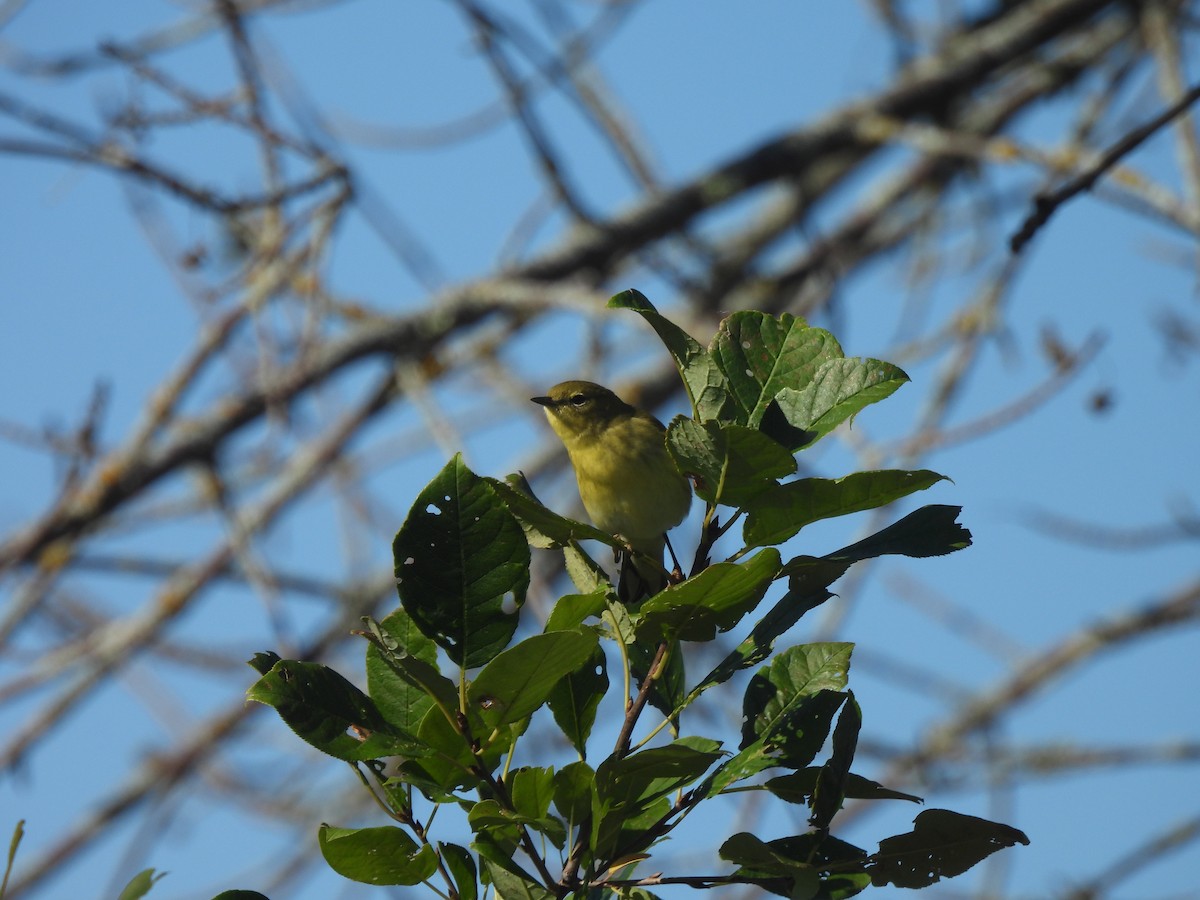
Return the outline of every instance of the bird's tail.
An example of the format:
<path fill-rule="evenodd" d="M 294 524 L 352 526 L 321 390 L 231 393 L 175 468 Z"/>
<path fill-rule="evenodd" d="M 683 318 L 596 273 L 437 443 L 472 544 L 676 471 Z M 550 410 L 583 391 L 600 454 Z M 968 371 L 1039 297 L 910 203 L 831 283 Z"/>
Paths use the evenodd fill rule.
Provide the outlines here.
<path fill-rule="evenodd" d="M 621 552 L 618 570 L 618 597 L 624 603 L 629 604 L 639 602 L 663 590 L 669 583 L 668 574 L 662 563 L 665 546 L 665 535 L 651 542 L 641 542 L 635 547 L 636 553 Z"/>

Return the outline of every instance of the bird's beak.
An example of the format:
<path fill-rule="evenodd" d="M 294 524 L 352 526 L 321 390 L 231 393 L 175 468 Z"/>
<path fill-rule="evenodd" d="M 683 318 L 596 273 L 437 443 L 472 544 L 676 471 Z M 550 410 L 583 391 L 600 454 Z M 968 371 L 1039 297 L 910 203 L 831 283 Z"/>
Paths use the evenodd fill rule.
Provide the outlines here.
<path fill-rule="evenodd" d="M 554 402 L 552 398 L 548 396 L 540 396 L 531 398 L 531 401 L 542 406 L 547 407 L 552 406 Z"/>

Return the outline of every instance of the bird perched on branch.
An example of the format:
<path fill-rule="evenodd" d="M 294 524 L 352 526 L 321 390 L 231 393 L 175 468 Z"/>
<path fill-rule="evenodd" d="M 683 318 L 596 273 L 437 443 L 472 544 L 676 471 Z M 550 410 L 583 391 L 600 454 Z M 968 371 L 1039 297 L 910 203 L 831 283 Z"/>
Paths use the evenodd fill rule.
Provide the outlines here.
<path fill-rule="evenodd" d="M 665 426 L 651 414 L 622 401 L 613 391 L 592 382 L 575 380 L 558 383 L 545 395 L 531 399 L 544 407 L 550 425 L 565 446 L 576 475 L 581 500 L 595 527 L 618 536 L 635 552 L 622 560 L 618 592 L 624 602 L 632 602 L 658 592 L 668 584 L 667 572 L 662 563 L 667 531 L 684 520 L 690 507 L 691 488 L 687 479 L 678 472 L 664 444 Z"/>

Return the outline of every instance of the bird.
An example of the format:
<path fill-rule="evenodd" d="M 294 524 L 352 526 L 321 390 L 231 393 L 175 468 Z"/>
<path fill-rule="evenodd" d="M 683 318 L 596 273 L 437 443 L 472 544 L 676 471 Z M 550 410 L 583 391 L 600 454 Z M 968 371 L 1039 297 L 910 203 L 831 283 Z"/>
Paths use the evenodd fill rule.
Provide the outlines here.
<path fill-rule="evenodd" d="M 626 402 L 609 389 L 591 381 L 571 380 L 554 385 L 545 396 L 530 398 L 543 407 L 550 426 L 564 444 L 575 473 L 580 496 L 589 518 L 598 529 L 616 536 L 635 553 L 623 555 L 617 594 L 624 602 L 634 602 L 661 591 L 670 581 L 662 563 L 667 531 L 682 522 L 691 506 L 691 484 L 678 470 L 665 446 L 665 426 L 653 415 Z"/>

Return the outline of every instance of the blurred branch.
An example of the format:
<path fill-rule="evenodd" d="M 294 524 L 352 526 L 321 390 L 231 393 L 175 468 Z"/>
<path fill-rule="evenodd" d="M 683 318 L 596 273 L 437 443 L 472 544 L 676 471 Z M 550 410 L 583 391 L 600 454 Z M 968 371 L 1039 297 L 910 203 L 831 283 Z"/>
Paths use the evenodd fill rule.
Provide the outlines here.
<path fill-rule="evenodd" d="M 1010 249 L 1014 254 L 1019 253 L 1038 231 L 1046 224 L 1057 209 L 1080 193 L 1091 190 L 1099 180 L 1123 158 L 1134 151 L 1150 137 L 1183 113 L 1200 98 L 1200 83 L 1191 88 L 1177 101 L 1168 107 L 1157 116 L 1125 135 L 1104 153 L 1098 162 L 1052 192 L 1038 195 L 1034 200 L 1034 209 L 1010 241 Z"/>

